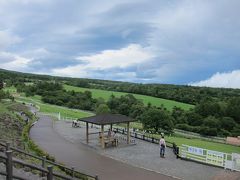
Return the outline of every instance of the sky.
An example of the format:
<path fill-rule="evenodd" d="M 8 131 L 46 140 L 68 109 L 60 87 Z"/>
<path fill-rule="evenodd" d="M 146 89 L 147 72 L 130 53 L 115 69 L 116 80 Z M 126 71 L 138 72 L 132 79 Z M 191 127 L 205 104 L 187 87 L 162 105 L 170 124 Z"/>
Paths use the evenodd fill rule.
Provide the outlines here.
<path fill-rule="evenodd" d="M 87 0 L 0 0 L 0 68 L 22 72 L 84 78 L 104 79 L 142 83 L 182 84 L 187 85 L 217 87 L 240 88 L 240 0 L 234 0 L 130 0 Z"/>

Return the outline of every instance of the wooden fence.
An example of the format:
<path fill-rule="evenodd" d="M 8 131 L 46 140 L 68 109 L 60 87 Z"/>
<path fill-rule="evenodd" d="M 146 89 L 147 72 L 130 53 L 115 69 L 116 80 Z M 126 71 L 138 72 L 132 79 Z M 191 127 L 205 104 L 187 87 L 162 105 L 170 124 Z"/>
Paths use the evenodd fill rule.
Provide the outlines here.
<path fill-rule="evenodd" d="M 6 176 L 6 180 L 12 180 L 13 178 L 22 180 L 23 178 L 17 176 L 13 174 L 13 166 L 14 164 L 18 164 L 24 167 L 28 167 L 32 170 L 36 170 L 40 172 L 41 173 L 43 177 L 47 175 L 47 180 L 51 180 L 55 177 L 66 180 L 74 179 L 93 180 L 98 180 L 98 176 L 89 175 L 89 174 L 80 172 L 75 170 L 74 168 L 70 168 L 60 164 L 47 160 L 46 157 L 40 157 L 26 152 L 20 149 L 13 147 L 10 146 L 10 143 L 4 143 L 0 142 L 0 146 L 4 147 L 5 149 L 5 154 L 0 154 L 0 159 L 4 160 L 6 165 L 6 172 L 0 172 L 0 174 Z M 22 160 L 13 157 L 13 152 L 16 152 L 23 155 L 28 156 L 41 161 L 41 165 L 40 166 L 25 162 Z M 61 173 L 53 172 L 53 166 L 57 167 L 65 172 L 66 172 L 71 175 L 70 176 L 59 174 Z"/>
<path fill-rule="evenodd" d="M 156 144 L 159 144 L 159 140 L 158 138 L 154 138 L 152 135 L 148 134 L 141 133 L 137 132 L 130 131 L 130 136 L 135 138 L 138 139 L 142 140 Z M 113 128 L 116 133 L 118 133 L 122 134 L 127 135 L 127 131 L 123 128 Z M 166 143 L 167 147 L 173 148 L 171 147 L 173 147 L 173 143 L 166 141 Z"/>

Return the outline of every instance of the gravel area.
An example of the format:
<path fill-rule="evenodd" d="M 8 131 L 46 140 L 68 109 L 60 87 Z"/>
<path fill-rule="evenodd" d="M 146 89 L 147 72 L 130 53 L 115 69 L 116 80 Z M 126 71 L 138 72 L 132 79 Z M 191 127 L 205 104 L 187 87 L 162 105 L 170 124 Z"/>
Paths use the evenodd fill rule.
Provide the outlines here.
<path fill-rule="evenodd" d="M 158 145 L 135 139 L 136 145 L 128 145 L 124 142 L 120 142 L 120 146 L 116 148 L 114 147 L 107 148 L 104 150 L 101 149 L 98 140 L 98 134 L 95 135 L 90 135 L 90 141 L 89 145 L 95 149 L 99 153 L 117 160 L 125 162 L 134 166 L 140 167 L 167 175 L 175 177 L 182 179 L 191 180 L 200 180 L 215 179 L 226 172 L 223 169 L 210 166 L 204 165 L 198 163 L 176 159 L 176 156 L 173 154 L 172 149 L 168 148 L 166 150 L 166 158 L 159 158 L 159 149 Z M 82 123 L 80 128 L 72 128 L 71 122 L 61 121 L 55 121 L 54 126 L 54 130 L 56 131 L 67 140 L 73 143 L 85 143 L 85 127 Z M 94 127 L 90 129 L 90 133 L 94 132 L 98 132 L 101 130 Z M 235 177 L 239 177 L 239 173 L 233 173 Z"/>

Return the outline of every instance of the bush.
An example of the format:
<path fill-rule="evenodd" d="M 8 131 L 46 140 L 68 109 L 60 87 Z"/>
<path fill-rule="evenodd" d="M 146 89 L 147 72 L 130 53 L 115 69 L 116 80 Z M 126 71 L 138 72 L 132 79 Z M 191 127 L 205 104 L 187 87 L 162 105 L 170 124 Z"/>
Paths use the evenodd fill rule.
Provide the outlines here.
<path fill-rule="evenodd" d="M 211 128 L 204 126 L 202 127 L 201 128 L 199 133 L 202 135 L 212 136 L 216 136 L 218 132 L 217 128 Z"/>

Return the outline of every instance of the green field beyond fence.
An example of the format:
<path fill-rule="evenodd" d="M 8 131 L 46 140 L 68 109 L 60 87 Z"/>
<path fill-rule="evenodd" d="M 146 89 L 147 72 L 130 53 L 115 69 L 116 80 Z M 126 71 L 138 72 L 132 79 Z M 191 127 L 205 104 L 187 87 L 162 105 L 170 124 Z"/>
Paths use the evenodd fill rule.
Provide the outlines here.
<path fill-rule="evenodd" d="M 155 106 L 159 107 L 162 105 L 168 109 L 168 110 L 172 110 L 174 106 L 179 107 L 185 110 L 189 110 L 189 109 L 194 107 L 194 105 L 192 105 L 175 101 L 159 98 L 154 97 L 150 96 L 135 94 L 133 94 L 135 98 L 136 98 L 143 101 L 143 102 L 146 106 L 149 102 L 150 103 Z M 96 89 L 82 88 L 73 86 L 65 85 L 64 84 L 64 88 L 69 91 L 74 90 L 72 91 L 81 92 L 88 91 L 92 92 L 92 96 L 95 98 L 103 98 L 104 100 L 108 100 L 112 94 L 117 97 L 119 97 L 123 95 L 129 94 L 130 93 L 119 92 L 102 90 Z M 132 94 L 131 92 L 130 94 Z"/>

